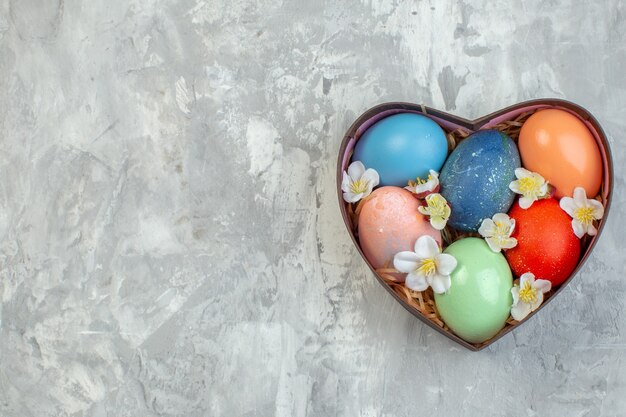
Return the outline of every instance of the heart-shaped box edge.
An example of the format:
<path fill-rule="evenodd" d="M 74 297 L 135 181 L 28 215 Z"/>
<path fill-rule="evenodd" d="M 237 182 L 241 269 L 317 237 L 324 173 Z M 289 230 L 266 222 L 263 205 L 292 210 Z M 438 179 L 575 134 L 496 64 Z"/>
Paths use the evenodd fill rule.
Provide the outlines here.
<path fill-rule="evenodd" d="M 356 248 L 380 284 L 411 314 L 438 332 L 455 342 L 472 351 L 479 351 L 489 346 L 513 330 L 518 328 L 540 311 L 566 287 L 585 263 L 600 237 L 607 219 L 612 199 L 614 170 L 610 146 L 604 131 L 595 117 L 583 107 L 566 100 L 549 98 L 526 101 L 512 105 L 474 120 L 470 120 L 421 105 L 403 102 L 391 102 L 380 104 L 369 109 L 359 116 L 344 135 L 339 150 L 336 175 L 338 199 L 344 224 Z M 530 109 L 559 108 L 567 111 L 579 117 L 591 131 L 598 144 L 603 161 L 603 171 L 602 194 L 605 205 L 605 214 L 598 226 L 598 234 L 592 238 L 574 271 L 542 305 L 517 325 L 506 327 L 488 341 L 478 345 L 467 342 L 453 333 L 438 326 L 404 301 L 377 273 L 364 254 L 352 230 L 350 217 L 343 199 L 341 187 L 343 172 L 346 168 L 353 147 L 365 130 L 378 121 L 393 114 L 408 112 L 422 114 L 431 118 L 441 125 L 450 129 L 461 127 L 472 132 L 488 128 L 506 120 L 511 120 L 517 115 Z"/>

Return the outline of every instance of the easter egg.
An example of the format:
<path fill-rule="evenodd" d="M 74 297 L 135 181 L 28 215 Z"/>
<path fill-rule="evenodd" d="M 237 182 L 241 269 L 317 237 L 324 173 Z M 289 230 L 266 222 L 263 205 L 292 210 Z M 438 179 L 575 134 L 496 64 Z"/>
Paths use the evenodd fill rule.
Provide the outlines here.
<path fill-rule="evenodd" d="M 519 149 L 523 164 L 526 169 L 539 173 L 551 184 L 556 188 L 555 195 L 559 198 L 565 196 L 572 196 L 574 187 L 580 186 L 585 189 L 587 196 L 595 196 L 599 191 L 602 178 L 602 158 L 597 144 L 591 132 L 580 119 L 567 111 L 556 109 L 546 109 L 534 113 L 522 126 L 519 138 Z"/>
<path fill-rule="evenodd" d="M 520 276 L 527 272 L 531 272 L 538 278 L 551 281 L 553 285 L 558 285 L 565 281 L 577 266 L 580 254 L 580 242 L 573 231 L 569 215 L 561 209 L 557 200 L 551 198 L 536 201 L 527 209 L 523 209 L 516 203 L 508 214 L 516 223 L 515 230 L 512 236 L 517 239 L 517 246 L 506 251 L 505 255 L 515 275 Z"/>
<path fill-rule="evenodd" d="M 477 231 L 483 219 L 492 217 L 496 213 L 508 211 L 514 199 L 514 193 L 509 189 L 509 185 L 515 178 L 515 169 L 520 167 L 520 159 L 516 145 L 507 135 L 495 130 L 487 130 L 477 132 L 460 142 L 451 154 L 445 164 L 440 175 L 441 193 L 448 201 L 452 210 L 448 225 L 463 231 Z"/>
<path fill-rule="evenodd" d="M 428 117 L 411 113 L 403 113 L 386 117 L 367 129 L 356 144 L 352 159 L 354 161 L 361 161 L 366 167 L 375 169 L 380 177 L 380 185 L 406 186 L 408 181 L 427 177 L 430 170 L 439 171 L 447 156 L 448 146 L 445 134 L 441 127 Z"/>
<path fill-rule="evenodd" d="M 409 191 L 398 187 L 387 186 L 376 189 L 363 204 L 358 220 L 358 232 L 360 247 L 367 258 L 374 268 L 392 267 L 394 255 L 402 251 L 413 251 L 416 240 L 423 235 L 428 235 L 434 238 L 437 242 L 441 244 L 441 235 L 439 231 L 433 228 L 425 217 L 417 211 L 419 204 Z"/>
<path fill-rule="evenodd" d="M 506 260 L 502 254 L 493 252 L 484 240 L 477 238 L 467 238 L 456 241 L 446 248 L 444 252 L 453 256 L 457 261 L 457 266 L 451 275 L 451 286 L 447 292 L 442 294 L 435 294 L 436 308 L 446 325 L 461 338 L 471 343 L 481 343 L 495 336 L 504 326 L 509 316 L 512 303 L 511 289 L 513 282 L 512 274 Z"/>

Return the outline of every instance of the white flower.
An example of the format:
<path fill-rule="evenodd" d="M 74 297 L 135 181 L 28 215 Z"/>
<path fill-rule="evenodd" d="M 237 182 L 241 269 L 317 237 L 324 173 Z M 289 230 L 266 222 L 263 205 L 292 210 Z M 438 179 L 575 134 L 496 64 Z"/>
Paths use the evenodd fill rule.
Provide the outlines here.
<path fill-rule="evenodd" d="M 543 294 L 551 290 L 551 281 L 540 279 L 535 280 L 535 277 L 532 273 L 528 272 L 520 276 L 520 285 L 515 285 L 511 290 L 513 300 L 513 304 L 511 308 L 511 314 L 514 320 L 520 321 L 533 311 L 534 311 L 540 306 L 543 301 Z"/>
<path fill-rule="evenodd" d="M 521 208 L 526 209 L 532 205 L 534 201 L 547 196 L 549 192 L 548 184 L 544 178 L 540 175 L 522 168 L 517 168 L 515 171 L 515 175 L 517 179 L 509 184 L 509 188 L 514 192 L 522 195 L 519 200 L 519 204 Z"/>
<path fill-rule="evenodd" d="M 569 197 L 563 197 L 560 201 L 560 207 L 572 217 L 572 227 L 574 232 L 578 238 L 582 238 L 586 233 L 592 236 L 597 235 L 597 230 L 593 224 L 594 220 L 600 220 L 604 214 L 604 207 L 599 201 L 592 199 L 587 199 L 585 190 L 581 187 L 575 187 L 573 194 L 573 198 Z"/>
<path fill-rule="evenodd" d="M 358 161 L 354 161 L 348 168 L 348 171 L 343 173 L 342 188 L 344 200 L 349 203 L 354 203 L 367 196 L 371 193 L 373 188 L 379 184 L 379 174 L 374 169 L 370 168 L 366 170 L 362 162 Z"/>
<path fill-rule="evenodd" d="M 484 237 L 487 243 L 493 252 L 499 252 L 503 249 L 509 249 L 515 247 L 517 244 L 517 240 L 511 236 L 515 228 L 515 220 L 510 218 L 507 214 L 501 213 L 497 213 L 490 219 L 484 219 L 478 231 L 479 234 Z"/>
<path fill-rule="evenodd" d="M 418 206 L 418 210 L 421 214 L 429 216 L 430 223 L 435 229 L 440 230 L 444 229 L 451 213 L 451 209 L 446 200 L 440 193 L 434 193 L 428 195 L 425 199 L 427 206 Z"/>
<path fill-rule="evenodd" d="M 417 239 L 414 248 L 415 252 L 405 251 L 396 254 L 394 258 L 394 267 L 399 271 L 408 274 L 405 281 L 405 286 L 415 291 L 425 291 L 430 285 L 435 293 L 444 293 L 451 287 L 451 280 L 450 275 L 457 266 L 457 261 L 452 255 L 446 254 L 442 254 L 439 245 L 431 236 L 425 235 Z"/>
<path fill-rule="evenodd" d="M 439 190 L 439 181 L 438 179 L 439 173 L 433 170 L 430 170 L 427 180 L 424 180 L 418 177 L 415 182 L 409 180 L 409 186 L 403 187 L 407 190 L 417 195 L 417 197 L 422 198 L 428 194 Z"/>

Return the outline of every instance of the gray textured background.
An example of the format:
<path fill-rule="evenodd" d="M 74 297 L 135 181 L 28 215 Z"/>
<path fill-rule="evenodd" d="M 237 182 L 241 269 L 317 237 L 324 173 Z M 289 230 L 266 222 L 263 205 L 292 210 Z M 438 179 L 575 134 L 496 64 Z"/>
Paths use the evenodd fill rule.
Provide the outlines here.
<path fill-rule="evenodd" d="M 626 129 L 626 6 L 620 1 L 528 1 L 513 7 L 505 0 L 468 2 L 171 0 L 0 0 L 0 416 L 366 416 L 622 416 L 626 414 L 626 271 L 624 266 Z M 530 323 L 481 353 L 464 351 L 410 316 L 375 282 L 344 231 L 335 194 L 335 160 L 341 136 L 356 116 L 377 102 L 401 100 L 420 102 L 473 118 L 521 100 L 546 96 L 566 98 L 586 107 L 599 118 L 611 140 L 617 172 L 613 210 L 597 250 L 569 288 Z"/>

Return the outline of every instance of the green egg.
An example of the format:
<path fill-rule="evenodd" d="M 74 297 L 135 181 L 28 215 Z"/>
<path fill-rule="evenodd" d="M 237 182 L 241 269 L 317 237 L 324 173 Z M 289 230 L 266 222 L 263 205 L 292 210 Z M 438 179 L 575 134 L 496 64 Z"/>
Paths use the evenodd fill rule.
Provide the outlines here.
<path fill-rule="evenodd" d="M 463 339 L 471 343 L 481 343 L 496 335 L 504 326 L 509 316 L 512 303 L 511 291 L 513 280 L 511 270 L 504 256 L 500 253 L 493 253 L 484 240 L 477 238 L 466 238 L 455 242 L 446 248 L 444 252 L 454 256 L 458 262 L 457 266 L 451 275 L 451 288 L 444 294 L 435 294 L 436 307 L 442 319 L 453 332 Z"/>

